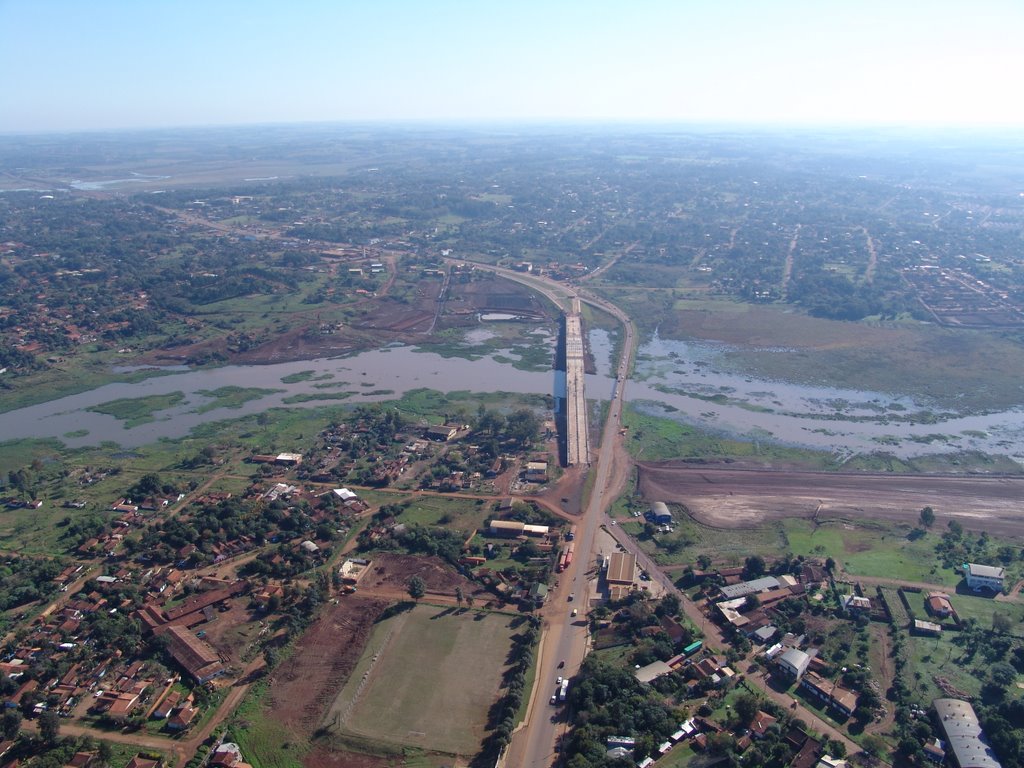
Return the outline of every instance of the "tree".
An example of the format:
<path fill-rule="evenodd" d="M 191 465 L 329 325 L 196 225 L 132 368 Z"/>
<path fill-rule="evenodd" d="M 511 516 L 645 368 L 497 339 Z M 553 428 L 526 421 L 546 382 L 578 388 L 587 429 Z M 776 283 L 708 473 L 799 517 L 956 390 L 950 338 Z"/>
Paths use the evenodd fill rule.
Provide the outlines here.
<path fill-rule="evenodd" d="M 409 596 L 418 601 L 426 594 L 426 585 L 423 579 L 418 576 L 413 576 L 407 583 L 407 589 Z"/>
<path fill-rule="evenodd" d="M 884 754 L 887 749 L 887 744 L 882 738 L 874 734 L 868 733 L 863 738 L 861 744 L 865 752 L 872 756 L 876 757 Z"/>
<path fill-rule="evenodd" d="M 280 659 L 280 653 L 278 649 L 272 646 L 268 646 L 264 649 L 263 654 L 265 663 L 268 669 L 273 669 L 278 663 Z"/>
<path fill-rule="evenodd" d="M 734 703 L 734 709 L 741 725 L 746 726 L 750 724 L 757 715 L 759 708 L 759 704 L 757 699 L 754 695 L 747 693 L 743 693 L 738 696 Z"/>
<path fill-rule="evenodd" d="M 18 709 L 6 708 L 0 718 L 0 736 L 5 739 L 13 739 L 17 737 L 22 721 L 22 714 Z"/>
<path fill-rule="evenodd" d="M 920 512 L 919 518 L 923 527 L 927 528 L 931 528 L 935 521 L 935 514 L 933 509 L 929 506 L 925 506 Z"/>
<path fill-rule="evenodd" d="M 113 750 L 108 741 L 101 741 L 98 750 L 98 756 L 100 763 L 104 766 L 108 765 L 113 757 Z"/>
<path fill-rule="evenodd" d="M 457 602 L 460 608 L 465 598 L 463 589 L 462 589 L 461 585 L 456 587 L 455 591 L 455 595 Z"/>
<path fill-rule="evenodd" d="M 845 743 L 839 740 L 833 740 L 831 739 L 827 741 L 826 753 L 833 757 L 842 758 L 846 756 L 847 750 Z"/>
<path fill-rule="evenodd" d="M 515 559 L 522 562 L 526 562 L 533 558 L 539 557 L 543 554 L 537 544 L 528 538 L 527 540 L 518 545 L 515 555 Z"/>
<path fill-rule="evenodd" d="M 995 611 L 992 616 L 992 627 L 994 631 L 1003 634 L 1007 634 L 1012 630 L 1013 622 L 1009 615 L 1003 612 Z"/>
<path fill-rule="evenodd" d="M 1013 683 L 1017 676 L 1016 670 L 1009 664 L 1005 662 L 996 662 L 990 666 L 989 671 L 990 680 L 998 686 L 1005 688 L 1009 686 Z"/>
<path fill-rule="evenodd" d="M 60 718 L 56 711 L 46 710 L 41 715 L 39 719 L 39 729 L 40 735 L 45 744 L 51 747 L 55 745 L 59 737 L 60 727 Z"/>
<path fill-rule="evenodd" d="M 750 580 L 759 578 L 765 574 L 766 566 L 764 559 L 757 555 L 753 555 L 746 558 L 743 574 L 744 578 Z"/>

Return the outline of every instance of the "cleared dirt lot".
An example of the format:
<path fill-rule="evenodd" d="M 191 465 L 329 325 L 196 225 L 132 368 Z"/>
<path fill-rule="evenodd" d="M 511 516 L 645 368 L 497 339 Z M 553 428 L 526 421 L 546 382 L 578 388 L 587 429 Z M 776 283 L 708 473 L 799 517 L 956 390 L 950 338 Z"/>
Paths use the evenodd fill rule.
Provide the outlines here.
<path fill-rule="evenodd" d="M 1024 478 L 1004 477 L 911 475 L 774 471 L 686 465 L 676 462 L 638 463 L 639 489 L 645 500 L 684 504 L 695 518 L 706 525 L 725 528 L 743 527 L 774 519 L 823 516 L 890 520 L 915 525 L 924 506 L 932 506 L 940 525 L 955 517 L 966 529 L 985 530 L 994 535 L 1024 536 Z"/>
<path fill-rule="evenodd" d="M 456 588 L 461 586 L 466 596 L 473 596 L 475 600 L 491 600 L 494 596 L 481 589 L 478 584 L 465 578 L 440 557 L 419 557 L 389 553 L 381 553 L 374 556 L 369 571 L 359 580 L 358 591 L 369 596 L 401 601 L 409 599 L 407 588 L 408 581 L 414 576 L 418 576 L 425 582 L 428 599 L 447 598 L 454 600 Z"/>
<path fill-rule="evenodd" d="M 386 601 L 367 599 L 352 595 L 340 600 L 338 604 L 324 611 L 321 619 L 308 629 L 296 646 L 295 652 L 274 671 L 268 699 L 274 719 L 283 724 L 292 732 L 310 735 L 319 723 L 325 711 L 341 690 L 362 653 L 375 621 L 388 605 Z"/>
<path fill-rule="evenodd" d="M 237 598 L 223 603 L 227 610 L 217 612 L 213 621 L 204 623 L 196 629 L 206 632 L 205 638 L 231 665 L 244 666 L 243 656 L 248 647 L 259 635 L 262 628 L 259 616 L 248 607 L 248 598 Z"/>

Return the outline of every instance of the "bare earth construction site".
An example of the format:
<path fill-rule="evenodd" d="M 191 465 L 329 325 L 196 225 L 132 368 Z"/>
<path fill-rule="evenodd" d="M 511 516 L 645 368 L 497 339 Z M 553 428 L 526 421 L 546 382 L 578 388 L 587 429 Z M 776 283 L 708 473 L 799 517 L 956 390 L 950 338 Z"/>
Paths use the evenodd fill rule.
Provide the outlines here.
<path fill-rule="evenodd" d="M 747 527 L 768 521 L 794 517 L 811 518 L 818 515 L 856 519 L 881 519 L 916 525 L 921 508 L 930 505 L 941 518 L 957 518 L 967 528 L 988 530 L 991 534 L 1019 536 L 1024 532 L 1024 518 L 1019 501 L 1024 497 L 1024 479 L 1016 477 L 950 476 L 849 473 L 786 472 L 704 466 L 669 461 L 638 464 L 639 489 L 646 499 L 682 504 L 700 523 L 719 528 Z"/>

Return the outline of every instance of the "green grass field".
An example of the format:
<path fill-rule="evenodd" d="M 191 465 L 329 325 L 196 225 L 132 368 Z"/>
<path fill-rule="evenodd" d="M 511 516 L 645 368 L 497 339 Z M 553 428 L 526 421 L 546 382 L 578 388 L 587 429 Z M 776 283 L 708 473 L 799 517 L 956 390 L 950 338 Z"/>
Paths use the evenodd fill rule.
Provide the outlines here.
<path fill-rule="evenodd" d="M 452 610 L 428 605 L 421 605 L 377 624 L 363 656 L 324 721 L 340 734 L 455 754 L 475 755 L 486 732 L 487 710 L 499 696 L 506 657 L 511 647 L 516 617 L 502 614 Z"/>
<path fill-rule="evenodd" d="M 982 685 L 976 673 L 961 658 L 964 652 L 962 648 L 952 642 L 953 633 L 945 632 L 938 638 L 921 637 L 906 633 L 907 653 L 911 669 L 916 673 L 906 676 L 913 692 L 923 701 L 930 701 L 945 695 L 935 682 L 936 677 L 943 677 L 959 689 L 976 696 Z"/>
<path fill-rule="evenodd" d="M 267 685 L 262 682 L 251 690 L 235 714 L 234 723 L 228 735 L 238 743 L 247 761 L 255 768 L 303 768 L 302 758 L 310 747 L 304 739 L 298 742 L 292 741 L 293 735 L 278 721 L 268 716 L 263 704 Z"/>
<path fill-rule="evenodd" d="M 443 518 L 448 518 L 443 526 L 449 529 L 468 531 L 481 528 L 486 520 L 496 516 L 491 505 L 482 500 L 427 496 L 415 496 L 399 517 L 400 522 L 432 526 L 438 526 Z"/>
<path fill-rule="evenodd" d="M 162 395 L 154 395 L 137 398 L 127 398 L 111 401 L 90 407 L 88 410 L 113 416 L 117 419 L 125 422 L 125 428 L 131 428 L 154 420 L 154 413 L 179 405 L 185 398 L 184 393 L 177 391 Z"/>
<path fill-rule="evenodd" d="M 964 590 L 959 590 L 955 593 L 950 593 L 951 600 L 959 616 L 963 619 L 975 618 L 982 627 L 991 627 L 993 613 L 1001 613 L 1009 617 L 1012 623 L 1011 633 L 1019 637 L 1024 636 L 1024 603 L 998 600 L 984 594 L 972 595 L 964 585 Z"/>
<path fill-rule="evenodd" d="M 219 408 L 239 408 L 247 402 L 251 400 L 259 399 L 267 395 L 273 394 L 284 390 L 260 388 L 245 388 L 237 386 L 226 386 L 213 390 L 198 390 L 198 394 L 212 398 L 213 400 L 196 408 L 196 413 L 202 413 Z"/>
<path fill-rule="evenodd" d="M 637 404 L 627 404 L 622 411 L 622 425 L 629 428 L 627 446 L 634 458 L 643 461 L 689 458 L 731 458 L 761 464 L 767 467 L 781 463 L 817 470 L 836 469 L 838 459 L 831 453 L 778 445 L 772 443 L 736 440 L 708 433 L 670 418 L 656 416 L 639 409 Z"/>
<path fill-rule="evenodd" d="M 911 535 L 911 528 L 872 521 L 786 519 L 751 528 L 723 530 L 705 526 L 684 515 L 677 515 L 677 527 L 672 533 L 646 537 L 642 518 L 620 517 L 623 529 L 638 539 L 641 547 L 661 565 L 693 564 L 700 555 L 707 555 L 718 563 L 741 564 L 748 555 L 757 554 L 767 558 L 775 558 L 786 553 L 822 558 L 832 557 L 848 575 L 885 578 L 938 585 L 953 590 L 961 580 L 959 574 L 943 568 L 935 550 L 938 534 Z M 624 513 L 626 505 L 620 500 L 617 512 Z M 991 622 L 990 610 L 984 620 Z"/>

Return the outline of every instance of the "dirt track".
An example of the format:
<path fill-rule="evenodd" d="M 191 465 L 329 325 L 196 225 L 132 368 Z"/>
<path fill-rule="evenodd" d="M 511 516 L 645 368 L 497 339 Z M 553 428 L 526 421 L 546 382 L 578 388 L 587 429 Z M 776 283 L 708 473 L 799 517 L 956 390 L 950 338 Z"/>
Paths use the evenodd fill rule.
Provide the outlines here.
<path fill-rule="evenodd" d="M 646 500 L 683 504 L 698 521 L 715 527 L 736 528 L 788 517 L 830 517 L 884 519 L 912 525 L 917 524 L 923 506 L 932 506 L 940 526 L 955 517 L 966 529 L 985 530 L 991 534 L 1017 536 L 1024 535 L 1024 478 L 1008 477 L 905 475 L 752 470 L 707 466 L 696 467 L 675 462 L 639 463 L 639 489 Z"/>

